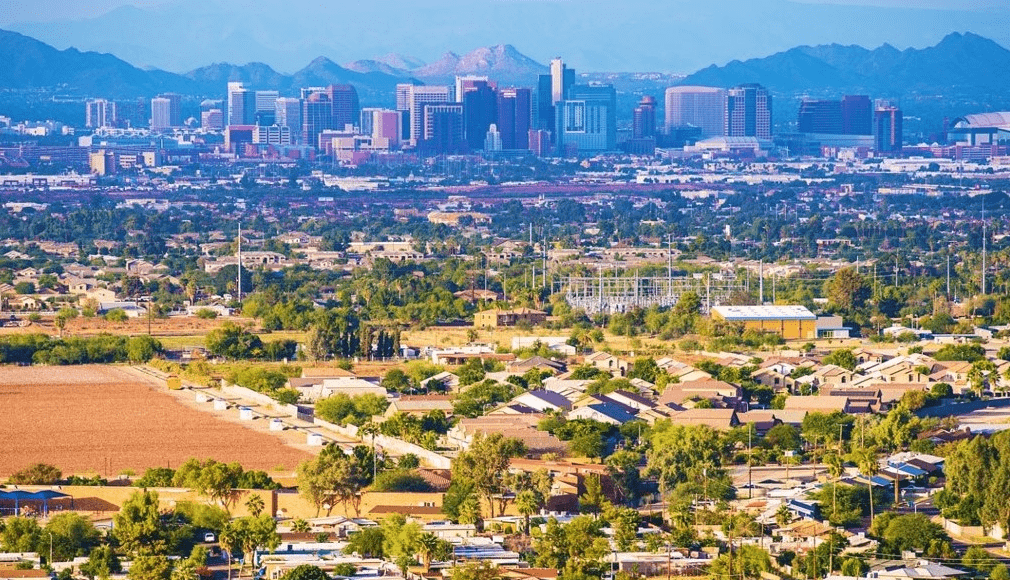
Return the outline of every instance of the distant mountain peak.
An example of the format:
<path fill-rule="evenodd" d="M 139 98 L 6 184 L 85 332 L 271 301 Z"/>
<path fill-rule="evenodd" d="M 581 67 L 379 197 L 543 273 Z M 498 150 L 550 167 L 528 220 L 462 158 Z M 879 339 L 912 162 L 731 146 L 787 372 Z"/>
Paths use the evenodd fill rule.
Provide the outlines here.
<path fill-rule="evenodd" d="M 417 77 L 432 79 L 446 79 L 459 75 L 488 75 L 505 82 L 533 79 L 537 75 L 548 71 L 547 67 L 520 53 L 514 46 L 507 44 L 499 44 L 488 47 L 480 47 L 464 55 L 460 56 L 453 52 L 448 52 L 438 61 L 412 71 Z"/>
<path fill-rule="evenodd" d="M 798 47 L 762 58 L 731 62 L 722 67 L 710 66 L 685 78 L 682 84 L 721 86 L 728 87 L 747 82 L 760 82 L 776 92 L 795 93 L 811 90 L 842 93 L 849 91 L 885 95 L 920 90 L 942 90 L 954 87 L 960 90 L 1002 91 L 1010 87 L 1003 72 L 1010 67 L 1010 51 L 990 39 L 971 33 L 950 33 L 934 46 L 921 49 L 911 48 L 900 51 L 888 43 L 871 50 L 856 45 L 845 46 L 837 44 Z"/>

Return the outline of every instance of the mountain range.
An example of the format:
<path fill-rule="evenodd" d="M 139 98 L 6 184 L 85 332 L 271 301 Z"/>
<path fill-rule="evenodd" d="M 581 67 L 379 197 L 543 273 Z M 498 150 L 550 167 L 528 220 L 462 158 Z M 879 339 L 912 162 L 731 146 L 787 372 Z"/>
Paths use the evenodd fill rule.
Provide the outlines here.
<path fill-rule="evenodd" d="M 798 47 L 763 58 L 731 62 L 723 66 L 710 66 L 686 77 L 681 84 L 729 87 L 745 83 L 757 82 L 779 93 L 792 94 L 810 92 L 834 93 L 853 92 L 883 95 L 926 93 L 964 94 L 974 92 L 989 94 L 1007 91 L 1010 87 L 1010 77 L 1004 73 L 1010 69 L 1010 51 L 993 41 L 972 33 L 951 33 L 934 46 L 928 48 L 899 50 L 888 44 L 871 50 L 858 46 L 827 45 Z"/>
<path fill-rule="evenodd" d="M 364 103 L 391 106 L 396 84 L 403 82 L 450 83 L 455 75 L 483 74 L 502 84 L 534 85 L 537 74 L 547 73 L 547 67 L 528 57 L 509 44 L 480 48 L 461 56 L 451 52 L 429 65 L 403 55 L 392 55 L 340 65 L 321 56 L 293 74 L 283 74 L 262 63 L 239 65 L 218 62 L 183 74 L 140 69 L 112 55 L 68 49 L 62 51 L 19 33 L 0 30 L 0 89 L 55 88 L 86 96 L 119 98 L 149 96 L 163 92 L 175 92 L 192 96 L 221 98 L 229 81 L 241 81 L 254 88 L 296 95 L 300 87 L 347 83 L 356 86 Z M 642 94 L 661 95 L 663 88 L 672 84 L 695 84 L 726 87 L 756 81 L 781 94 L 837 95 L 851 92 L 886 97 L 910 95 L 1004 95 L 1010 88 L 1010 51 L 991 40 L 972 33 L 952 33 L 931 48 L 899 50 L 886 44 L 875 49 L 841 45 L 801 46 L 766 57 L 704 68 L 680 81 L 670 75 L 589 73 L 581 75 L 582 81 L 597 80 L 614 83 L 626 101 Z"/>
<path fill-rule="evenodd" d="M 182 73 L 213 62 L 261 62 L 290 75 L 321 54 L 339 63 L 391 53 L 405 54 L 433 63 L 450 48 L 488 46 L 510 42 L 541 64 L 560 54 L 579 72 L 644 71 L 684 74 L 706 66 L 774 54 L 795 46 L 833 43 L 874 47 L 887 41 L 898 48 L 931 46 L 952 30 L 969 30 L 1010 46 L 1010 5 L 1004 0 L 709 0 L 511 0 L 372 0 L 366 2 L 295 0 L 93 0 L 113 10 L 78 10 L 72 4 L 93 4 L 76 0 L 20 1 L 13 10 L 0 10 L 0 28 L 17 31 L 62 49 L 70 48 L 112 53 L 137 66 Z M 419 64 L 385 62 L 396 69 L 414 70 Z"/>

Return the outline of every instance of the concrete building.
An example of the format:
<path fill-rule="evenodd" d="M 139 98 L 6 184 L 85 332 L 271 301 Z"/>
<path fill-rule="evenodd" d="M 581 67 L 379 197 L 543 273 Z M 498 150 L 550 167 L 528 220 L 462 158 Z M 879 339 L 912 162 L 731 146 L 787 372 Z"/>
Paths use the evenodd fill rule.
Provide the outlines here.
<path fill-rule="evenodd" d="M 245 88 L 242 82 L 229 82 L 228 87 L 227 110 L 227 125 L 251 125 L 255 124 L 256 102 L 256 92 Z"/>
<path fill-rule="evenodd" d="M 731 89 L 727 93 L 725 115 L 725 135 L 733 137 L 754 137 L 764 140 L 770 140 L 772 136 L 771 126 L 772 118 L 772 98 L 767 89 L 755 83 L 741 85 Z"/>
<path fill-rule="evenodd" d="M 559 102 L 556 107 L 557 115 L 555 136 L 557 152 L 562 155 L 574 156 L 586 152 L 612 151 L 616 149 L 617 141 L 616 112 L 616 92 L 612 85 L 574 85 L 569 92 L 569 99 Z"/>
<path fill-rule="evenodd" d="M 656 137 L 656 101 L 654 97 L 647 95 L 641 99 L 633 114 L 633 138 L 638 139 L 652 137 Z"/>
<path fill-rule="evenodd" d="M 496 124 L 502 140 L 502 149 L 509 150 L 529 150 L 529 133 L 532 126 L 532 95 L 529 88 L 506 88 L 498 91 L 497 96 L 497 117 Z"/>
<path fill-rule="evenodd" d="M 399 85 L 405 92 L 407 112 L 409 110 L 410 139 L 412 144 L 416 146 L 419 140 L 423 139 L 425 130 L 424 119 L 424 108 L 426 104 L 450 103 L 449 86 L 429 86 Z"/>
<path fill-rule="evenodd" d="M 712 308 L 712 319 L 742 323 L 746 329 L 750 329 L 778 334 L 787 340 L 804 339 L 817 339 L 817 317 L 805 307 L 801 306 L 717 306 Z"/>
<path fill-rule="evenodd" d="M 474 326 L 477 328 L 488 328 L 514 326 L 521 324 L 528 324 L 533 325 L 540 324 L 546 321 L 547 317 L 546 312 L 525 308 L 511 310 L 505 310 L 493 309 L 475 313 L 474 318 Z"/>
<path fill-rule="evenodd" d="M 94 99 L 86 102 L 86 128 L 115 127 L 117 123 L 117 111 L 115 102 L 103 99 Z"/>
<path fill-rule="evenodd" d="M 151 121 L 150 126 L 152 131 L 159 131 L 182 126 L 181 103 L 181 96 L 177 94 L 167 93 L 151 99 Z"/>
<path fill-rule="evenodd" d="M 665 96 L 666 132 L 670 133 L 678 128 L 685 127 L 700 127 L 702 137 L 720 136 L 724 134 L 725 128 L 725 111 L 726 91 L 722 88 L 698 86 L 679 86 L 667 88 Z"/>
<path fill-rule="evenodd" d="M 275 99 L 274 106 L 274 121 L 276 125 L 287 128 L 292 136 L 292 138 L 301 136 L 302 130 L 302 105 L 300 99 L 285 97 Z"/>
<path fill-rule="evenodd" d="M 885 153 L 900 152 L 903 144 L 903 115 L 901 110 L 888 102 L 878 101 L 874 114 L 874 128 L 876 151 Z"/>

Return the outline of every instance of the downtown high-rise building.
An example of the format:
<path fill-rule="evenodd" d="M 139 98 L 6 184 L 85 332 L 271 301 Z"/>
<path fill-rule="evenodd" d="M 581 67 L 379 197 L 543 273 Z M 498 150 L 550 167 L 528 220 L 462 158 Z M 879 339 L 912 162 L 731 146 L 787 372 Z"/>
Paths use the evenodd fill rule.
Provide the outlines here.
<path fill-rule="evenodd" d="M 888 101 L 878 100 L 875 105 L 874 116 L 874 126 L 875 148 L 877 152 L 886 153 L 901 152 L 903 144 L 903 114 L 901 110 Z"/>
<path fill-rule="evenodd" d="M 464 105 L 456 103 L 430 103 L 423 105 L 422 113 L 424 131 L 418 144 L 418 148 L 429 154 L 439 155 L 464 153 L 467 149 L 467 143 L 464 137 Z"/>
<path fill-rule="evenodd" d="M 495 89 L 485 80 L 470 80 L 468 85 L 463 85 L 463 93 L 460 101 L 463 105 L 465 139 L 470 150 L 476 151 L 482 149 L 490 126 L 497 121 L 497 95 Z"/>
<path fill-rule="evenodd" d="M 455 89 L 453 95 L 453 101 L 459 103 L 463 103 L 464 93 L 472 89 L 482 86 L 488 86 L 495 88 L 494 84 L 490 82 L 487 76 L 469 75 L 457 76 L 455 82 Z"/>
<path fill-rule="evenodd" d="M 245 88 L 242 82 L 229 82 L 227 86 L 227 125 L 232 126 L 254 125 L 256 116 L 257 104 L 256 92 Z"/>
<path fill-rule="evenodd" d="M 642 139 L 656 136 L 656 101 L 654 97 L 646 95 L 641 100 L 633 113 L 633 139 Z"/>
<path fill-rule="evenodd" d="M 497 97 L 497 115 L 496 124 L 501 140 L 502 150 L 529 150 L 529 132 L 532 127 L 532 91 L 528 88 L 506 88 L 498 90 Z"/>
<path fill-rule="evenodd" d="M 333 121 L 332 106 L 328 95 L 322 91 L 310 93 L 302 102 L 302 142 L 309 146 L 319 148 L 318 136 L 325 130 L 333 129 Z"/>
<path fill-rule="evenodd" d="M 696 127 L 700 129 L 702 138 L 724 135 L 725 127 L 726 91 L 722 88 L 699 86 L 679 86 L 667 88 L 665 95 L 665 127 L 667 134 L 676 129 L 686 127 Z"/>
<path fill-rule="evenodd" d="M 170 93 L 166 93 L 151 99 L 151 115 L 150 128 L 154 131 L 160 131 L 182 126 L 181 101 L 181 95 Z"/>
<path fill-rule="evenodd" d="M 446 86 L 430 86 L 404 85 L 408 88 L 406 95 L 407 99 L 406 106 L 409 113 L 410 137 L 411 144 L 416 146 L 424 137 L 425 128 L 424 121 L 424 108 L 426 104 L 450 103 L 450 89 Z"/>
<path fill-rule="evenodd" d="M 843 97 L 841 104 L 842 112 L 842 128 L 843 134 L 852 135 L 873 135 L 873 107 L 869 96 L 863 95 L 847 95 Z"/>
<path fill-rule="evenodd" d="M 200 103 L 201 120 L 200 125 L 202 129 L 218 131 L 224 129 L 224 118 L 222 101 L 207 99 Z"/>
<path fill-rule="evenodd" d="M 616 115 L 616 91 L 612 85 L 573 85 L 568 93 L 568 98 L 559 102 L 556 107 L 556 120 L 555 143 L 556 150 L 563 155 L 576 155 L 583 152 L 593 152 L 610 151 L 616 149 L 617 136 Z"/>
<path fill-rule="evenodd" d="M 772 98 L 767 89 L 756 83 L 739 85 L 727 91 L 725 115 L 725 135 L 735 137 L 754 137 L 764 140 L 770 140 L 772 136 L 771 124 L 772 116 Z"/>
<path fill-rule="evenodd" d="M 276 121 L 276 102 L 279 97 L 279 92 L 274 90 L 264 91 L 255 91 L 255 112 L 254 116 L 255 124 L 259 126 L 267 126 L 274 125 Z"/>
<path fill-rule="evenodd" d="M 114 101 L 102 99 L 94 99 L 86 102 L 86 128 L 114 127 L 117 123 L 117 107 Z"/>
<path fill-rule="evenodd" d="M 282 97 L 276 99 L 274 103 L 274 114 L 275 124 L 282 127 L 287 127 L 292 137 L 292 141 L 300 141 L 303 126 L 302 119 L 302 103 L 300 99 L 289 97 Z"/>
<path fill-rule="evenodd" d="M 365 108 L 361 110 L 360 121 L 360 128 L 361 134 L 371 137 L 374 148 L 394 149 L 400 146 L 402 132 L 401 127 L 401 121 L 402 117 L 399 111 L 379 108 Z"/>
<path fill-rule="evenodd" d="M 872 107 L 869 97 L 862 95 L 849 95 L 840 100 L 821 100 L 805 99 L 801 104 L 797 119 L 797 128 L 800 133 L 806 133 L 830 135 L 872 135 Z"/>

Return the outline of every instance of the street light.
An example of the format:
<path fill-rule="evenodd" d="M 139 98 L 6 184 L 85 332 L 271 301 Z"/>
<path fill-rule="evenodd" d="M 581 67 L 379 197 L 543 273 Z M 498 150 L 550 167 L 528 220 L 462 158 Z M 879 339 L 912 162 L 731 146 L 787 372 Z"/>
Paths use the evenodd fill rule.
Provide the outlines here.
<path fill-rule="evenodd" d="M 48 531 L 49 539 L 49 559 L 48 564 L 52 567 L 53 559 L 53 533 L 50 531 Z"/>

